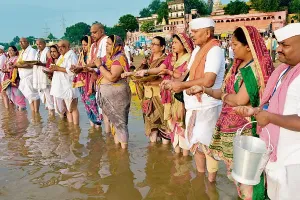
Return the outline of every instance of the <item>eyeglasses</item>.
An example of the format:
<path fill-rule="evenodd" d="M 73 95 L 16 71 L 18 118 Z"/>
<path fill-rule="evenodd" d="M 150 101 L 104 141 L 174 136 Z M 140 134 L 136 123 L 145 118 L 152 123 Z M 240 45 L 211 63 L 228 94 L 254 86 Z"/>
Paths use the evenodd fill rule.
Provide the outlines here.
<path fill-rule="evenodd" d="M 160 46 L 160 44 L 151 43 L 151 46 Z"/>

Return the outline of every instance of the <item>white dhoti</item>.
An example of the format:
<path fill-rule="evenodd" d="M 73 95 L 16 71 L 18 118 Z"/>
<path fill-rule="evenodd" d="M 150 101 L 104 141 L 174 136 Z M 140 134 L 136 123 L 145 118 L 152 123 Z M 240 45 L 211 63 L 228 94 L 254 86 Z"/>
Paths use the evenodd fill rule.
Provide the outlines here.
<path fill-rule="evenodd" d="M 196 115 L 195 123 L 193 128 L 191 131 L 191 135 L 188 134 L 190 124 L 190 120 L 192 116 L 193 110 L 187 110 L 186 115 L 186 126 L 185 137 L 189 150 L 195 144 L 201 143 L 202 144 L 208 146 L 210 145 L 215 128 L 216 123 L 219 117 L 222 108 L 222 104 L 217 106 L 200 110 L 196 110 L 197 114 Z"/>
<path fill-rule="evenodd" d="M 65 107 L 70 113 L 71 109 L 71 105 L 74 99 L 77 99 L 80 95 L 80 94 L 77 88 L 73 88 L 72 86 L 72 82 L 74 78 L 74 74 L 70 71 L 70 67 L 77 64 L 77 57 L 75 53 L 71 50 L 70 50 L 63 56 L 61 55 L 57 62 L 57 64 L 61 67 L 66 69 L 66 73 L 58 71 L 55 71 L 53 75 L 50 93 L 54 98 L 55 106 L 54 106 L 57 113 L 61 114 L 61 112 L 64 108 L 63 109 L 64 105 Z"/>
<path fill-rule="evenodd" d="M 68 88 L 70 89 L 66 90 L 64 94 L 58 95 L 52 95 L 54 96 L 54 100 L 53 104 L 55 111 L 59 114 L 60 114 L 66 110 L 70 112 L 71 110 L 71 105 L 74 99 L 76 99 L 80 96 L 79 92 L 77 88 Z M 55 87 L 60 87 L 58 86 L 53 86 L 52 84 L 52 88 Z"/>
<path fill-rule="evenodd" d="M 45 104 L 45 107 L 50 110 L 54 110 L 55 106 L 54 108 L 54 99 L 52 95 L 50 95 L 51 86 L 47 86 L 47 88 L 42 90 L 38 91 L 39 95 L 40 98 L 42 103 Z"/>
<path fill-rule="evenodd" d="M 34 101 L 39 99 L 39 94 L 37 90 L 33 88 L 33 81 L 32 83 L 33 76 L 31 75 L 29 75 L 25 77 L 20 79 L 19 88 L 19 89 L 23 94 L 30 104 Z"/>
<path fill-rule="evenodd" d="M 267 180 L 267 184 L 268 196 L 273 200 L 289 200 L 291 199 L 296 200 L 300 200 L 299 192 L 300 178 L 300 145 L 294 146 L 288 146 L 280 141 L 278 146 L 277 157 L 277 162 L 269 162 L 266 167 Z"/>

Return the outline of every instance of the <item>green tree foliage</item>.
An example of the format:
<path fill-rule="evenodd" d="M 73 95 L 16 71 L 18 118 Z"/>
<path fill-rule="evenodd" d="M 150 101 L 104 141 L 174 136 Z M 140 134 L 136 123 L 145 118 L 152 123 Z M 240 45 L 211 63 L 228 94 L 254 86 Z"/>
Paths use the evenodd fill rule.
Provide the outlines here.
<path fill-rule="evenodd" d="M 78 44 L 79 43 L 81 38 L 85 35 L 88 35 L 90 32 L 90 25 L 87 24 L 83 22 L 78 22 L 80 23 L 76 23 L 76 24 L 66 28 L 66 31 L 63 38 L 69 40 L 71 44 L 72 43 Z"/>
<path fill-rule="evenodd" d="M 260 11 L 267 12 L 271 12 L 278 11 L 283 9 L 285 8 L 279 6 L 286 4 L 285 3 L 283 0 L 251 0 L 252 6 L 255 10 Z M 282 1 L 282 5 L 281 3 Z"/>
<path fill-rule="evenodd" d="M 133 15 L 129 14 L 125 15 L 119 18 L 119 26 L 122 27 L 125 31 L 129 31 L 132 32 L 136 30 L 138 30 L 139 26 L 137 20 Z"/>
<path fill-rule="evenodd" d="M 11 45 L 17 46 L 19 44 L 20 38 L 17 36 L 13 38 L 14 39 L 10 42 L 10 46 Z"/>
<path fill-rule="evenodd" d="M 154 21 L 147 21 L 149 22 L 144 22 L 141 26 L 141 31 L 144 32 L 149 33 L 150 32 L 155 28 Z"/>
<path fill-rule="evenodd" d="M 160 7 L 157 12 L 158 16 L 158 23 L 160 23 L 164 20 L 163 19 L 167 20 L 165 21 L 168 22 L 168 17 L 169 11 L 167 2 L 162 2 L 160 6 Z"/>
<path fill-rule="evenodd" d="M 202 16 L 208 15 L 210 14 L 210 10 L 207 3 L 202 0 L 185 0 L 185 13 L 190 13 L 191 11 L 191 9 L 197 9 L 197 10 L 201 17 Z"/>
<path fill-rule="evenodd" d="M 10 43 L 0 43 L 0 45 L 4 46 L 4 49 L 7 50 L 10 45 L 8 44 Z"/>
<path fill-rule="evenodd" d="M 249 12 L 250 8 L 244 1 L 236 0 L 234 1 L 230 1 L 230 4 L 229 2 L 225 8 L 224 7 L 225 14 L 232 15 L 245 14 Z"/>
<path fill-rule="evenodd" d="M 124 41 L 126 38 L 126 34 L 127 34 L 125 30 L 121 27 L 119 26 L 109 27 L 105 26 L 105 33 L 108 35 L 116 35 L 120 36 Z"/>
<path fill-rule="evenodd" d="M 162 10 L 161 6 L 162 7 L 166 8 L 165 7 L 165 3 L 171 0 L 163 1 L 157 0 L 153 0 L 148 6 L 148 7 L 142 9 L 139 14 L 140 14 L 140 17 L 149 17 L 153 14 L 157 14 L 159 10 Z"/>
<path fill-rule="evenodd" d="M 32 46 L 32 44 L 36 44 L 35 43 L 36 38 L 34 36 L 30 36 L 28 37 L 27 38 L 27 39 L 30 45 L 31 44 Z"/>
<path fill-rule="evenodd" d="M 294 13 L 297 15 L 293 17 L 293 19 L 298 20 L 300 20 L 300 0 L 292 0 L 290 4 L 289 9 L 290 13 Z"/>
<path fill-rule="evenodd" d="M 51 40 L 56 39 L 58 38 L 54 37 L 55 36 L 51 33 L 50 33 L 47 38 Z"/>
<path fill-rule="evenodd" d="M 280 0 L 280 5 L 278 6 L 286 8 L 289 6 L 292 1 L 293 0 Z"/>
<path fill-rule="evenodd" d="M 159 0 L 153 0 L 148 7 L 150 11 L 152 14 L 157 13 L 157 12 L 160 7 L 162 2 Z"/>
<path fill-rule="evenodd" d="M 291 13 L 295 13 L 300 14 L 300 0 L 292 0 L 290 3 L 289 9 Z"/>
<path fill-rule="evenodd" d="M 149 8 L 143 8 L 139 13 L 140 17 L 150 17 L 151 16 L 151 12 Z"/>

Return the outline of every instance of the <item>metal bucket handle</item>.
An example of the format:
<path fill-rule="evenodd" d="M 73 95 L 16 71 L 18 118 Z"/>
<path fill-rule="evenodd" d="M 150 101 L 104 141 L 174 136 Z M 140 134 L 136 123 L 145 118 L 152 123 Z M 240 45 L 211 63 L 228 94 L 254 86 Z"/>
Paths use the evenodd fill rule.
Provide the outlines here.
<path fill-rule="evenodd" d="M 244 129 L 249 125 L 255 123 L 257 123 L 257 121 L 254 121 L 250 122 L 246 124 L 241 128 L 237 130 L 237 134 L 235 135 L 240 136 L 241 136 Z M 265 129 L 267 131 L 269 139 L 268 149 L 272 151 L 273 151 L 273 146 L 271 144 L 271 137 L 268 129 L 266 128 L 262 128 Z"/>

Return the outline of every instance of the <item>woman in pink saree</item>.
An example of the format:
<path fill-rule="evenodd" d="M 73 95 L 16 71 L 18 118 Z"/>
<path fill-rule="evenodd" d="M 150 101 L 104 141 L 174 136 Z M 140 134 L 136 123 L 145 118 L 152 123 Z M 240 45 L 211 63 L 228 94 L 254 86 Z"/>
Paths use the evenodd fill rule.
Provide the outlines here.
<path fill-rule="evenodd" d="M 7 109 L 9 106 L 9 101 L 13 102 L 18 110 L 21 110 L 26 109 L 26 105 L 25 98 L 21 91 L 18 88 L 19 81 L 18 72 L 17 68 L 13 68 L 13 65 L 15 65 L 17 61 L 18 57 L 18 51 L 16 47 L 14 46 L 10 46 L 8 50 L 8 57 L 2 71 L 5 73 L 2 83 L 2 91 L 4 100 L 4 104 Z"/>

